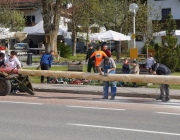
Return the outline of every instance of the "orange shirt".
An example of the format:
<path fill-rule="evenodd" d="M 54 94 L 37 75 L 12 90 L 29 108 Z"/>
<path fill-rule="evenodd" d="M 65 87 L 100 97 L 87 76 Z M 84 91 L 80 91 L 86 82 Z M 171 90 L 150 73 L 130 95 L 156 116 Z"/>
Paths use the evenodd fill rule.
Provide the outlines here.
<path fill-rule="evenodd" d="M 104 57 L 108 57 L 107 56 L 103 51 L 95 51 L 91 56 L 90 58 L 95 57 L 95 66 L 99 66 Z"/>

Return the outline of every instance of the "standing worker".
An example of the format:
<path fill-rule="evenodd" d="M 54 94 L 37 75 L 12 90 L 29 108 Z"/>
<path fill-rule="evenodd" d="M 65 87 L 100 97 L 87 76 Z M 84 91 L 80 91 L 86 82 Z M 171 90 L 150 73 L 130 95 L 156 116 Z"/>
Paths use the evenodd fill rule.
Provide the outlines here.
<path fill-rule="evenodd" d="M 150 70 L 150 71 L 152 74 L 163 75 L 171 75 L 171 71 L 168 67 L 164 65 L 159 63 L 154 63 L 156 64 L 153 64 Z M 167 84 L 161 84 L 160 87 L 160 96 L 155 99 L 157 100 L 161 100 L 165 102 L 170 100 L 169 93 L 169 85 Z M 164 94 L 165 92 L 165 96 Z"/>
<path fill-rule="evenodd" d="M 97 45 L 96 50 L 90 57 L 91 59 L 95 59 L 95 65 L 98 70 L 98 67 L 103 59 L 108 56 L 102 51 L 101 52 L 101 48 L 102 47 L 98 46 Z"/>
<path fill-rule="evenodd" d="M 87 72 L 91 72 L 92 67 L 95 74 L 95 60 L 89 57 L 95 52 L 95 49 L 94 49 L 92 44 L 89 44 L 88 47 L 89 48 L 86 55 L 86 63 L 88 60 L 87 71 Z"/>
<path fill-rule="evenodd" d="M 104 60 L 103 59 L 98 68 L 98 69 L 101 75 L 104 75 L 106 76 L 110 74 L 115 74 L 116 66 L 116 65 L 113 59 L 111 58 L 105 57 Z M 110 81 L 104 81 L 103 84 L 103 95 L 102 99 L 108 99 L 109 82 Z M 116 81 L 112 81 L 114 82 L 111 82 L 111 96 L 110 100 L 114 100 L 116 95 L 117 88 L 116 85 Z M 103 72 L 102 70 L 103 68 Z M 103 73 L 104 71 L 104 74 Z"/>
<path fill-rule="evenodd" d="M 55 51 L 51 50 L 50 53 L 46 53 L 42 55 L 44 56 L 42 56 L 40 61 L 41 69 L 42 70 L 50 70 L 53 60 L 54 52 Z M 41 76 L 41 83 L 45 82 L 44 81 L 44 76 Z M 47 78 L 47 83 L 51 82 L 50 81 L 50 79 L 48 76 Z"/>
<path fill-rule="evenodd" d="M 105 43 L 103 46 L 103 50 L 108 57 L 111 57 L 111 53 L 108 49 L 108 47 Z"/>

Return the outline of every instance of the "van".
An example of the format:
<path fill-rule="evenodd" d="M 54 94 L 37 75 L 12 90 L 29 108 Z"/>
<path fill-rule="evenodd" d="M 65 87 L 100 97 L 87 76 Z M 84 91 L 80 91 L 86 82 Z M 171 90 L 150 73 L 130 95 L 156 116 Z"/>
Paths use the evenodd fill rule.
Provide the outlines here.
<path fill-rule="evenodd" d="M 20 50 L 25 50 L 29 48 L 29 45 L 26 43 L 16 43 L 14 46 L 15 49 Z"/>

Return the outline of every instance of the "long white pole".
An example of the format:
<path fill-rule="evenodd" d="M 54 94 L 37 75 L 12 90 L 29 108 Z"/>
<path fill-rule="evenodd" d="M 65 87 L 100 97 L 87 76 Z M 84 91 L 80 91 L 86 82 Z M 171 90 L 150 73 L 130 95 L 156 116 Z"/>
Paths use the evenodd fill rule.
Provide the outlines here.
<path fill-rule="evenodd" d="M 135 31 L 135 12 L 134 10 L 133 17 L 133 48 L 137 47 L 136 46 L 136 42 Z"/>
<path fill-rule="evenodd" d="M 161 75 L 144 75 L 126 74 L 112 74 L 108 76 L 105 76 L 97 74 L 92 73 L 78 72 L 60 71 L 39 70 L 26 70 L 20 69 L 19 68 L 18 73 L 24 75 L 39 76 L 44 75 L 42 76 L 59 77 L 73 78 L 88 79 L 95 80 L 112 81 L 116 81 L 133 82 L 149 83 L 164 84 L 176 84 L 180 85 L 180 76 Z"/>

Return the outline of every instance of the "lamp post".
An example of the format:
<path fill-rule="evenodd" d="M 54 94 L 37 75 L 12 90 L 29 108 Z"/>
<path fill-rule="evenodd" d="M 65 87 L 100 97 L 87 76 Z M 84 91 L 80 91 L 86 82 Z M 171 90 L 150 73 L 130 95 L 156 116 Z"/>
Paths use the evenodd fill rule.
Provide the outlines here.
<path fill-rule="evenodd" d="M 138 5 L 136 3 L 132 3 L 131 5 L 130 3 L 129 10 L 132 14 L 133 16 L 133 32 L 132 36 L 133 42 L 133 48 L 137 47 L 136 46 L 135 37 L 135 17 L 136 13 L 138 10 Z"/>

